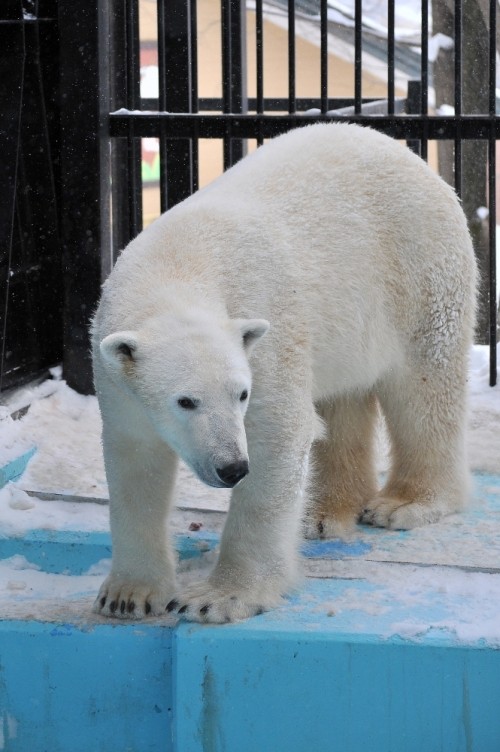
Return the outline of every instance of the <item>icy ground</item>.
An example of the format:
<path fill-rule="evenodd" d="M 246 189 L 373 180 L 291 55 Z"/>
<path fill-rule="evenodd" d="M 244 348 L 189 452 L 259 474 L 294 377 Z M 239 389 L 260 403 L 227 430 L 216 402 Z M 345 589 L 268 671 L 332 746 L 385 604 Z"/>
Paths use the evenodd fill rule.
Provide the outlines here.
<path fill-rule="evenodd" d="M 500 646 L 500 387 L 488 387 L 488 349 L 476 346 L 471 353 L 468 443 L 471 468 L 479 474 L 469 509 L 465 513 L 451 516 L 437 524 L 405 533 L 359 528 L 338 559 L 334 543 L 307 544 L 306 574 L 316 579 L 335 578 L 340 586 L 331 602 L 314 596 L 314 588 L 296 605 L 291 600 L 287 612 L 308 610 L 313 622 L 317 615 L 347 617 L 350 630 L 363 629 L 367 618 L 381 618 L 386 632 L 416 639 L 430 628 L 447 630 L 463 641 L 481 640 Z M 109 530 L 106 484 L 100 445 L 100 421 L 96 398 L 77 395 L 61 380 L 56 377 L 22 396 L 19 404 L 12 403 L 0 413 L 0 467 L 36 445 L 37 450 L 22 478 L 0 490 L 0 537 L 17 536 L 34 529 L 92 531 Z M 110 562 L 102 562 L 82 577 L 42 573 L 20 555 L 0 561 L 0 617 L 67 619 L 82 611 L 86 614 Z M 177 505 L 186 510 L 175 515 L 175 531 L 188 532 L 189 524 L 208 514 L 200 510 L 219 510 L 213 517 L 219 530 L 228 501 L 228 493 L 203 486 L 183 467 L 178 480 Z M 387 467 L 387 447 L 383 429 L 379 433 L 379 467 L 382 472 Z M 9 414 L 30 400 L 32 406 L 23 417 L 14 421 Z M 418 609 L 432 603 L 431 615 Z M 67 499 L 86 498 L 86 503 Z"/>

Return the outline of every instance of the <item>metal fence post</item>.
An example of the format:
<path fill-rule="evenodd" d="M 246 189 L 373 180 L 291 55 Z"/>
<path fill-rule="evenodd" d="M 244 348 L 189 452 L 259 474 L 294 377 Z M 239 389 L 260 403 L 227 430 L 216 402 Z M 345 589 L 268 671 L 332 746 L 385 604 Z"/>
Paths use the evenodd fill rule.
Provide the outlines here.
<path fill-rule="evenodd" d="M 197 107 L 193 100 L 193 75 L 197 75 L 193 68 L 192 48 L 196 41 L 192 39 L 191 4 L 185 0 L 158 0 L 158 57 L 160 92 L 159 108 L 171 112 L 191 112 Z M 194 177 L 197 144 L 189 139 L 167 139 L 160 129 L 161 197 L 161 211 L 166 210 L 189 196 L 194 190 L 197 181 Z"/>
<path fill-rule="evenodd" d="M 21 113 L 25 56 L 25 45 L 24 26 L 20 16 L 20 3 L 15 0 L 10 0 L 3 9 L 0 20 L 0 40 L 2 51 L 0 59 L 0 103 L 2 111 L 2 132 L 0 154 L 0 170 L 2 177 L 2 188 L 0 192 L 0 308 L 0 388 L 4 385 L 4 373 L 7 369 L 6 361 L 7 347 L 7 325 L 10 291 L 10 280 L 12 265 L 12 252 L 18 155 L 18 143 L 20 136 Z"/>
<path fill-rule="evenodd" d="M 58 12 L 60 37 L 61 135 L 61 220 L 64 290 L 64 348 L 63 371 L 68 384 L 79 392 L 91 393 L 93 389 L 89 334 L 89 324 L 99 297 L 102 273 L 106 271 L 110 257 L 109 236 L 109 150 L 107 118 L 109 107 L 107 92 L 107 55 L 101 53 L 107 39 L 107 14 L 104 0 L 90 0 L 77 6 L 67 0 L 59 0 Z"/>
<path fill-rule="evenodd" d="M 248 111 L 246 84 L 246 4 L 240 0 L 222 0 L 221 6 L 222 44 L 222 70 L 223 104 L 224 113 L 243 113 Z M 229 136 L 224 139 L 224 169 L 230 167 L 246 155 L 246 142 L 241 139 L 234 139 Z"/>
<path fill-rule="evenodd" d="M 47 368 L 59 363 L 62 352 L 62 290 L 58 217 L 59 136 L 57 74 L 59 61 L 55 1 L 41 0 L 32 6 L 17 0 L 5 0 L 0 7 L 0 109 L 2 124 L 0 131 L 0 174 L 2 182 L 0 195 L 0 390 L 46 374 Z"/>

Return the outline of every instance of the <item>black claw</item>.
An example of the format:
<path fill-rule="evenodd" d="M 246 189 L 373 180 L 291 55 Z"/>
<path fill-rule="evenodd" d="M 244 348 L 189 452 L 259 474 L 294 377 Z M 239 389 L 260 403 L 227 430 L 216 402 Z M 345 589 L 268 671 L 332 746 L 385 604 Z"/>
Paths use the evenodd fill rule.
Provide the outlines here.
<path fill-rule="evenodd" d="M 112 601 L 109 606 L 109 609 L 111 613 L 114 613 L 116 610 L 118 605 L 116 601 Z"/>
<path fill-rule="evenodd" d="M 179 602 L 175 599 L 173 599 L 167 604 L 166 609 L 168 612 L 172 612 L 174 610 L 179 606 Z"/>
<path fill-rule="evenodd" d="M 204 615 L 207 614 L 210 608 L 210 604 L 207 604 L 202 607 L 201 607 L 199 612 Z"/>
<path fill-rule="evenodd" d="M 145 607 L 145 612 L 147 616 L 151 611 L 151 606 L 149 602 L 146 602 Z"/>
<path fill-rule="evenodd" d="M 321 536 L 324 532 L 324 525 L 322 521 L 321 520 L 318 524 L 318 531 Z"/>
<path fill-rule="evenodd" d="M 122 614 L 124 614 L 126 607 L 126 602 L 123 600 L 122 599 L 120 606 L 120 610 Z"/>
<path fill-rule="evenodd" d="M 105 596 L 103 596 L 100 600 L 100 605 L 102 609 L 105 606 L 107 597 Z"/>
<path fill-rule="evenodd" d="M 259 608 L 256 612 L 255 616 L 256 615 L 260 615 L 264 613 L 264 609 L 263 608 Z"/>
<path fill-rule="evenodd" d="M 132 613 L 135 609 L 135 603 L 134 601 L 130 601 L 128 604 L 127 609 L 128 613 Z"/>
<path fill-rule="evenodd" d="M 179 615 L 180 614 L 185 613 L 188 607 L 188 604 L 187 604 L 183 606 L 178 610 Z"/>

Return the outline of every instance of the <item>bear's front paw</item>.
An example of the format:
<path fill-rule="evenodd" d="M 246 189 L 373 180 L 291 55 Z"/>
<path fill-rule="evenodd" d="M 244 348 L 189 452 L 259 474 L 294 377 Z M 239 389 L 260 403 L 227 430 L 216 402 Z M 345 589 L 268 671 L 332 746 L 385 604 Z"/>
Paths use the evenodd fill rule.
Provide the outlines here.
<path fill-rule="evenodd" d="M 125 619 L 141 619 L 146 616 L 157 616 L 165 614 L 165 608 L 172 595 L 173 588 L 168 589 L 148 583 L 125 579 L 110 575 L 102 585 L 93 607 L 93 612 L 104 616 Z"/>
<path fill-rule="evenodd" d="M 252 589 L 240 589 L 228 585 L 219 586 L 207 581 L 187 588 L 183 593 L 178 595 L 167 604 L 167 612 L 176 613 L 186 620 L 204 623 L 227 623 L 243 620 L 262 613 L 278 605 L 281 600 L 280 596 L 270 596 Z"/>

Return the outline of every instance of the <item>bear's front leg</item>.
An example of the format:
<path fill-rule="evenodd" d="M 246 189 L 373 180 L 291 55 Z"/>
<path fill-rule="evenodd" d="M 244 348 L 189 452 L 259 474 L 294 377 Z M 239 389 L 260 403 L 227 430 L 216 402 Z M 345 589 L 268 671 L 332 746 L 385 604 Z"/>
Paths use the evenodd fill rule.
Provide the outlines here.
<path fill-rule="evenodd" d="M 233 491 L 228 517 L 222 537 L 219 561 L 206 581 L 187 588 L 170 602 L 167 609 L 193 621 L 219 623 L 241 620 L 275 607 L 298 580 L 299 546 L 302 530 L 302 516 L 309 450 L 313 439 L 315 420 L 312 403 L 307 402 L 301 410 L 296 407 L 305 396 L 291 393 L 287 397 L 286 414 L 278 414 L 279 406 L 260 402 L 255 398 L 249 409 L 246 424 L 250 462 L 250 473 Z M 294 413 L 290 413 L 290 405 L 295 406 Z"/>
<path fill-rule="evenodd" d="M 103 437 L 104 454 L 110 497 L 110 517 L 113 549 L 112 570 L 101 587 L 93 608 L 95 613 L 120 618 L 141 618 L 148 615 L 164 615 L 166 605 L 172 597 L 175 586 L 175 564 L 173 551 L 168 540 L 166 526 L 169 505 L 176 473 L 177 459 L 168 446 L 151 435 L 143 435 L 140 440 L 135 436 L 125 434 L 107 427 L 105 422 Z"/>

